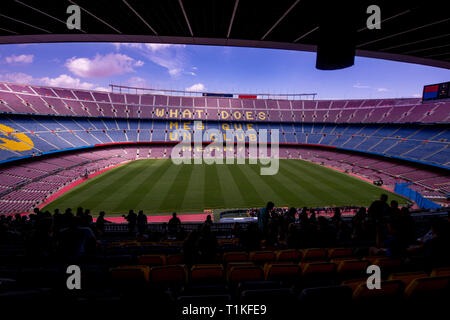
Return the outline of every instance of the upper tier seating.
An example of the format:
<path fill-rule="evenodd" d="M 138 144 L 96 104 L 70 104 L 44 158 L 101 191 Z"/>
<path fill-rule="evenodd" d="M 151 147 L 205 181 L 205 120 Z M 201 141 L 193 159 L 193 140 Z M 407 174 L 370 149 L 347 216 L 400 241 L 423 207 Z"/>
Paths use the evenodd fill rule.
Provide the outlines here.
<path fill-rule="evenodd" d="M 191 120 L 198 119 L 207 120 L 293 122 L 326 123 L 447 123 L 450 118 L 450 102 L 440 102 L 423 104 L 419 98 L 348 100 L 286 100 L 215 98 L 207 97 L 188 97 L 142 94 L 131 94 L 113 93 L 21 85 L 6 83 L 0 83 L 0 113 L 16 113 L 48 115 L 71 115 L 97 117 L 109 117 L 134 119 L 138 118 Z"/>

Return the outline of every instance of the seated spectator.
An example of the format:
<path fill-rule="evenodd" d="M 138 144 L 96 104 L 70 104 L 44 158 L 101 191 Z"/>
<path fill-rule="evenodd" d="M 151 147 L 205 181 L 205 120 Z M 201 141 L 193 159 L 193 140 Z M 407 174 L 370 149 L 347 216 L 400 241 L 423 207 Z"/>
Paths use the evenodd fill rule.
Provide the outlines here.
<path fill-rule="evenodd" d="M 398 219 L 394 219 L 387 224 L 388 228 L 388 235 L 387 239 L 383 242 L 382 247 L 378 248 L 371 248 L 371 255 L 385 255 L 391 258 L 396 257 L 404 257 L 406 252 L 407 246 L 407 242 L 402 236 L 400 230 L 400 224 Z"/>
<path fill-rule="evenodd" d="M 418 239 L 420 241 L 419 245 L 410 246 L 408 249 L 408 252 L 414 254 L 422 254 L 426 262 L 430 268 L 435 266 L 446 265 L 450 262 L 450 258 L 449 225 L 448 221 L 439 221 L 437 220 L 432 222 L 430 231 L 422 237 Z"/>

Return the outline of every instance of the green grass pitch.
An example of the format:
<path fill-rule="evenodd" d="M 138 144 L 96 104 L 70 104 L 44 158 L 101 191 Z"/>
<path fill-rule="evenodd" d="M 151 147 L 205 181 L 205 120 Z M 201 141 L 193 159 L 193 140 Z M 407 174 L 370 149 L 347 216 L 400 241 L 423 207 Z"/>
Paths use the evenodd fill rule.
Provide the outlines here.
<path fill-rule="evenodd" d="M 146 213 L 166 213 L 174 211 L 182 213 L 199 213 L 206 209 L 246 208 L 263 206 L 270 199 L 277 206 L 314 207 L 327 206 L 362 205 L 367 206 L 382 193 L 388 194 L 390 200 L 395 199 L 401 204 L 407 203 L 405 199 L 371 184 L 343 173 L 308 162 L 300 160 L 281 160 L 278 174 L 271 176 L 260 176 L 260 165 L 206 165 L 174 165 L 170 159 L 146 159 L 136 161 L 117 167 L 84 182 L 45 207 L 44 210 L 65 209 L 69 207 L 74 209 L 79 206 L 90 209 L 95 214 L 103 210 L 109 215 L 115 215 L 127 213 L 129 209 L 142 210 Z"/>

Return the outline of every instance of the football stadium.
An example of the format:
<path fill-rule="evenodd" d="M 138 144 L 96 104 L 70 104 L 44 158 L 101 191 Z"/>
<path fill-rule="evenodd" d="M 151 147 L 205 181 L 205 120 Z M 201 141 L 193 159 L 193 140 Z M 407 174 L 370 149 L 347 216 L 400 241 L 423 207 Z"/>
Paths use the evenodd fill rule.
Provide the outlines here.
<path fill-rule="evenodd" d="M 5 1 L 0 17 L 0 302 L 45 306 L 95 307 L 113 313 L 122 307 L 141 316 L 151 310 L 151 318 L 292 319 L 308 309 L 320 317 L 324 305 L 334 314 L 376 307 L 379 312 L 443 309 L 450 295 L 450 243 L 449 238 L 450 184 L 450 93 L 449 12 L 437 9 L 441 1 L 416 2 L 356 1 L 329 3 L 287 0 L 256 5 L 244 0 L 214 1 L 61 1 L 51 4 L 25 0 Z"/>

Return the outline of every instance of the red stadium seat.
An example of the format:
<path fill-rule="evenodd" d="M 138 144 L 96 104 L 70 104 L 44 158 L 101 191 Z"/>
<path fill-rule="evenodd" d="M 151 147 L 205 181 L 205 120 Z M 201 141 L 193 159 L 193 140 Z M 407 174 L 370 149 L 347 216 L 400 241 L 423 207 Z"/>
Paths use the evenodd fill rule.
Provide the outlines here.
<path fill-rule="evenodd" d="M 264 272 L 262 268 L 258 266 L 234 266 L 236 267 L 232 267 L 228 276 L 228 282 L 233 283 L 241 282 L 242 281 L 253 281 L 264 280 Z"/>
<path fill-rule="evenodd" d="M 251 261 L 257 264 L 274 261 L 275 257 L 275 253 L 272 251 L 253 251 L 255 252 L 250 252 L 249 259 L 249 261 Z"/>
<path fill-rule="evenodd" d="M 281 264 L 269 264 L 265 270 L 265 279 L 271 281 L 282 280 L 286 280 L 292 282 L 298 280 L 301 275 L 301 267 L 297 264 Z"/>
<path fill-rule="evenodd" d="M 166 263 L 166 257 L 163 255 L 149 254 L 145 254 L 147 255 L 142 255 L 138 257 L 138 263 L 142 265 L 153 266 L 158 266 L 165 265 Z"/>
<path fill-rule="evenodd" d="M 353 253 L 353 249 L 351 248 L 333 248 L 328 250 L 328 257 L 331 259 L 348 257 L 352 257 Z"/>
<path fill-rule="evenodd" d="M 327 249 L 313 248 L 309 249 L 302 250 L 303 256 L 302 261 L 308 261 L 321 260 L 325 260 L 327 257 L 328 253 Z"/>
<path fill-rule="evenodd" d="M 232 262 L 240 262 L 247 261 L 248 259 L 248 254 L 245 252 L 225 252 L 223 255 L 223 262 L 226 264 Z"/>
<path fill-rule="evenodd" d="M 150 268 L 149 281 L 155 283 L 181 283 L 185 281 L 187 277 L 186 276 L 187 272 L 185 266 L 181 265 L 172 265 L 170 266 L 164 266 L 154 267 Z"/>
<path fill-rule="evenodd" d="M 428 277 L 427 273 L 419 271 L 417 272 L 409 272 L 393 273 L 389 275 L 388 280 L 399 280 L 403 282 L 406 288 L 409 284 L 416 279 L 420 278 L 424 278 Z"/>
<path fill-rule="evenodd" d="M 293 249 L 289 249 L 285 250 L 280 250 L 276 252 L 276 260 L 279 261 L 293 261 L 295 262 L 300 260 L 301 258 L 301 253 L 299 250 Z"/>
<path fill-rule="evenodd" d="M 199 264 L 192 266 L 190 273 L 190 281 L 195 282 L 212 282 L 216 281 L 216 282 L 224 280 L 224 269 L 222 265 L 218 264 Z"/>
<path fill-rule="evenodd" d="M 359 302 L 370 303 L 376 303 L 381 301 L 385 302 L 389 302 L 400 301 L 401 298 L 404 291 L 404 285 L 402 281 L 398 280 L 390 280 L 388 281 L 381 281 L 380 289 L 369 289 L 366 283 L 361 283 L 356 289 L 353 294 L 353 299 Z"/>

